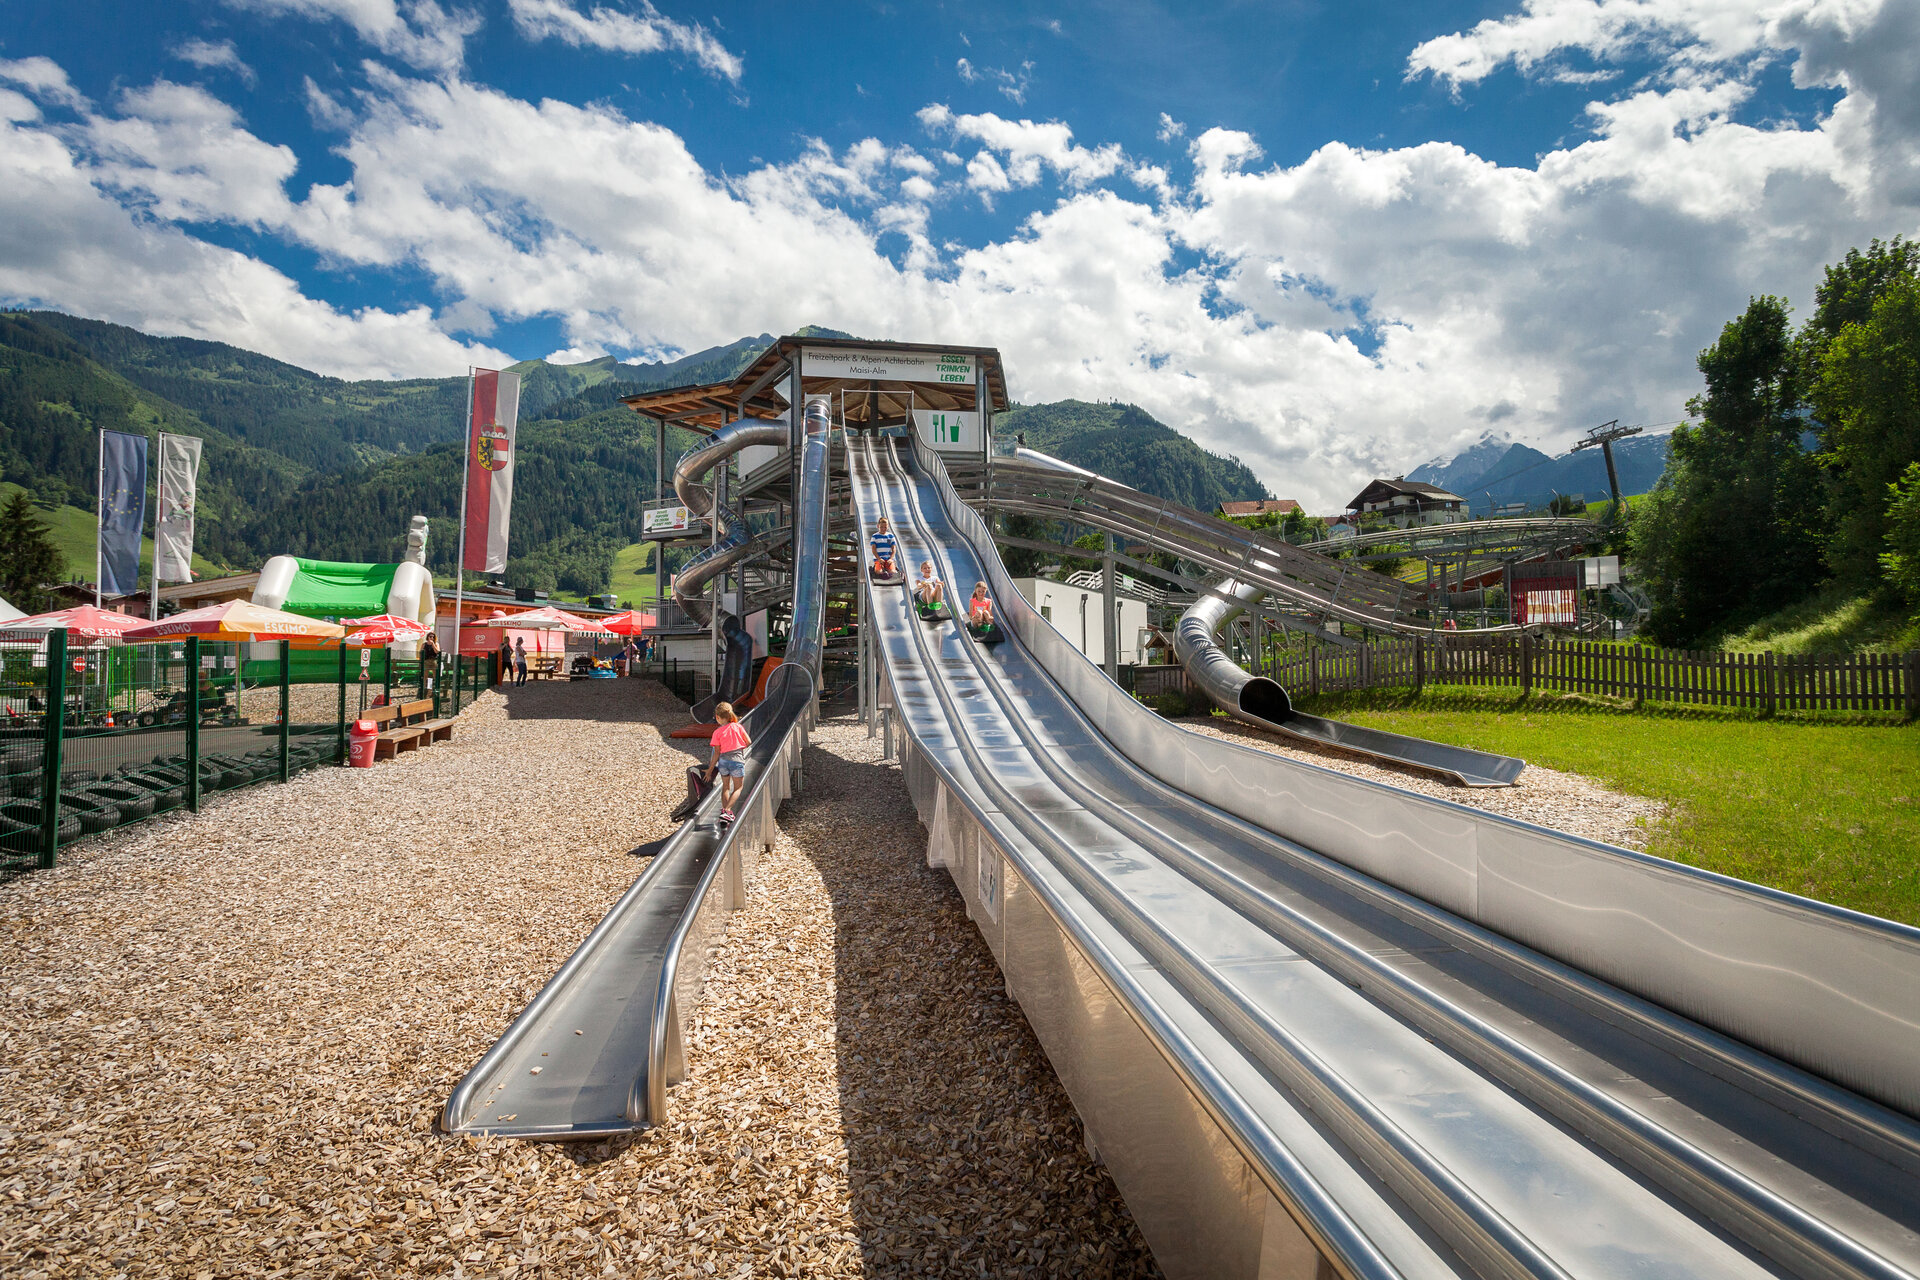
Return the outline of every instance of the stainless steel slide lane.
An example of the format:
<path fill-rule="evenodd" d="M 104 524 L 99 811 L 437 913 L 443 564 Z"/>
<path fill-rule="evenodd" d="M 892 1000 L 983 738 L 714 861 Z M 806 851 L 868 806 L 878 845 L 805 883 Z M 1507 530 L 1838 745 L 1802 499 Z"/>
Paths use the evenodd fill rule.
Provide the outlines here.
<path fill-rule="evenodd" d="M 1325 1254 L 1355 1275 L 1372 1272 L 1321 1219 L 1358 1228 L 1379 1256 L 1420 1275 L 1440 1265 L 1436 1256 L 1410 1261 L 1407 1232 L 1443 1239 L 1455 1265 L 1478 1275 L 1759 1274 L 1749 1250 L 1787 1274 L 1911 1275 L 1919 1145 L 1912 1122 L 1203 802 L 1136 766 L 1016 637 L 987 652 L 949 625 L 930 629 L 912 618 L 898 589 L 871 591 L 889 679 L 917 753 L 1008 859 L 1008 904 L 1029 885 L 1067 935 L 1113 929 L 1112 967 L 1090 962 L 1121 1001 L 1250 1167 Z M 951 526 L 936 489 L 869 453 L 854 463 L 862 525 L 889 514 L 910 563 L 931 557 L 961 598 L 977 577 L 1007 590 L 1004 571 Z M 1049 1025 L 1043 1011 L 1030 1016 L 1106 1155 L 1107 1134 L 1139 1120 L 1114 1113 L 1096 1072 L 1075 1071 L 1075 1038 Z M 1108 1160 L 1158 1254 L 1176 1216 L 1155 1209 L 1170 1194 L 1151 1166 Z M 1011 906 L 1000 929 L 1010 987 L 1019 988 Z M 1322 1140 L 1291 1147 L 1302 1114 L 1312 1115 Z M 1205 1036 L 1214 1027 L 1212 1056 L 1185 1057 Z M 1341 1177 L 1364 1172 L 1365 1195 Z"/>
<path fill-rule="evenodd" d="M 630 889 L 454 1090 L 442 1113 L 442 1128 L 448 1132 L 553 1139 L 591 1139 L 663 1122 L 668 1088 L 684 1071 L 683 1028 L 696 1009 L 710 949 L 724 931 L 725 913 L 742 905 L 755 856 L 773 839 L 774 814 L 789 791 L 807 728 L 813 723 L 824 584 L 827 424 L 824 406 L 807 416 L 795 539 L 795 642 L 769 682 L 768 697 L 745 718 L 753 739 L 736 823 L 718 823 L 719 789 L 665 844 Z"/>

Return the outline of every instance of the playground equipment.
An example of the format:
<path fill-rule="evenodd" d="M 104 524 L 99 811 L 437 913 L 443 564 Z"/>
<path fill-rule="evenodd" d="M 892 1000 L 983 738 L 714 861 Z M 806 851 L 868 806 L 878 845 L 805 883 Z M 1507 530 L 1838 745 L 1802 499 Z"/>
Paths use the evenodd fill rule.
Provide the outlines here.
<path fill-rule="evenodd" d="M 366 564 L 324 561 L 281 555 L 266 560 L 252 596 L 253 604 L 315 618 L 341 618 L 383 614 L 416 622 L 431 633 L 437 619 L 437 599 L 431 576 L 423 565 L 409 560 L 396 564 Z M 397 639 L 392 646 L 392 655 L 408 662 L 418 657 L 418 637 Z"/>
<path fill-rule="evenodd" d="M 695 1012 L 709 948 L 717 939 L 726 911 L 741 904 L 757 853 L 772 842 L 774 811 L 793 789 L 806 729 L 812 722 L 824 621 L 828 424 L 824 401 L 806 408 L 794 540 L 794 617 L 786 659 L 770 673 L 766 698 L 743 718 L 752 739 L 734 824 L 718 823 L 716 790 L 696 802 L 709 819 L 684 823 L 608 915 L 457 1087 L 442 1113 L 448 1131 L 546 1138 L 589 1138 L 641 1128 L 666 1116 L 666 1088 L 684 1072 L 685 1021 Z"/>
<path fill-rule="evenodd" d="M 1304 713 L 1293 708 L 1287 692 L 1275 681 L 1248 673 L 1221 651 L 1212 638 L 1217 630 L 1249 603 L 1266 593 L 1261 587 L 1224 579 L 1214 582 L 1181 617 L 1174 639 L 1175 655 L 1201 689 L 1220 707 L 1244 722 L 1320 746 L 1331 746 L 1448 777 L 1470 787 L 1511 786 L 1525 769 L 1523 760 L 1367 728 Z"/>
<path fill-rule="evenodd" d="M 884 515 L 910 563 L 931 560 L 947 582 L 987 582 L 1005 639 L 993 648 L 916 621 L 905 593 L 873 589 L 853 559 L 865 695 L 928 833 L 928 860 L 947 869 L 1164 1272 L 1174 1277 L 1829 1277 L 1888 1280 L 1920 1274 L 1920 932 L 1185 730 L 1140 706 L 1015 591 L 986 525 L 921 432 L 906 440 L 854 434 L 844 446 L 856 547 Z M 584 1139 L 662 1122 L 721 913 L 740 901 L 780 799 L 792 786 L 817 692 L 830 496 L 826 412 L 810 401 L 790 480 L 793 631 L 786 661 L 756 711 L 740 823 L 724 829 L 707 796 L 597 929 L 458 1087 L 442 1118 L 452 1132 Z M 1303 616 L 1370 612 L 1364 596 L 1248 544 L 1235 565 L 1207 527 L 1163 506 L 1155 547 L 1179 543 L 1211 556 L 1224 615 L 1240 585 L 1294 594 Z M 750 367 L 722 403 L 747 405 L 785 371 L 792 405 L 805 387 L 799 353 Z M 904 411 L 872 391 L 869 424 Z M 1122 493 L 1116 524 L 1139 517 Z"/>

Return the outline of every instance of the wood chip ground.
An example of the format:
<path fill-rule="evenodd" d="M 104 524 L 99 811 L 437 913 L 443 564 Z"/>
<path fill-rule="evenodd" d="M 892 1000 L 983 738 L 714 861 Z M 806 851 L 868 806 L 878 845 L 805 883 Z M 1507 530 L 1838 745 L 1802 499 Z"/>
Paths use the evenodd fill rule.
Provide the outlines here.
<path fill-rule="evenodd" d="M 1078 1122 L 943 872 L 931 872 L 901 779 L 857 725 L 823 724 L 806 761 L 807 791 L 784 808 L 781 835 L 718 955 L 669 1127 L 590 1147 L 446 1138 L 433 1128 L 446 1094 L 639 872 L 630 848 L 664 836 L 689 754 L 662 736 L 686 716 L 657 683 L 628 679 L 490 692 L 463 714 L 454 740 L 365 770 L 329 769 L 211 799 L 200 815 L 173 815 L 75 846 L 60 867 L 0 887 L 0 1276 L 1143 1275 L 1154 1268 L 1117 1192 L 1084 1152 Z"/>
<path fill-rule="evenodd" d="M 1431 796 L 1627 848 L 1644 849 L 1650 827 L 1667 812 L 1666 806 L 1655 800 L 1622 794 L 1585 777 L 1529 764 L 1512 788 L 1470 788 L 1408 768 L 1393 766 L 1335 748 L 1318 748 L 1219 715 L 1209 718 L 1178 719 L 1172 722 L 1192 731 Z"/>

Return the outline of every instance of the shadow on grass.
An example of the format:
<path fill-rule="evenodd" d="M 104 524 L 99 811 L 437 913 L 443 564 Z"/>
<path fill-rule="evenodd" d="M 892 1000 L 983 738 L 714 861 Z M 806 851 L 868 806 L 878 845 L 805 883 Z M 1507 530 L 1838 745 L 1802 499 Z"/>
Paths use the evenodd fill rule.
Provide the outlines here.
<path fill-rule="evenodd" d="M 1544 690 L 1525 692 L 1516 689 L 1430 685 L 1420 692 L 1402 686 L 1297 697 L 1295 704 L 1301 711 L 1338 719 L 1343 712 L 1364 711 L 1403 712 L 1495 712 L 1813 726 L 1903 728 L 1915 723 L 1901 712 L 1780 711 L 1769 715 L 1752 709 L 1655 702 L 1634 703 L 1630 700 Z"/>

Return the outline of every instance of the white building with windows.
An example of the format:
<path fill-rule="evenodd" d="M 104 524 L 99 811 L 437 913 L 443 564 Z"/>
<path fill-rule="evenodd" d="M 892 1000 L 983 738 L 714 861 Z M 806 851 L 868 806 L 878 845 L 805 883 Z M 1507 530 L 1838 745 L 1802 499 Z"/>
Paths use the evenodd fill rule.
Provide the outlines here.
<path fill-rule="evenodd" d="M 1088 574 L 1074 575 L 1084 581 L 1091 579 L 1092 585 L 1077 585 L 1040 578 L 1018 578 L 1013 581 L 1022 594 L 1069 642 L 1097 665 L 1106 663 L 1105 635 L 1101 618 L 1103 599 L 1098 572 Z M 1126 595 L 1123 590 L 1116 594 L 1118 665 L 1132 665 L 1143 661 L 1144 640 L 1149 630 L 1147 601 Z"/>

